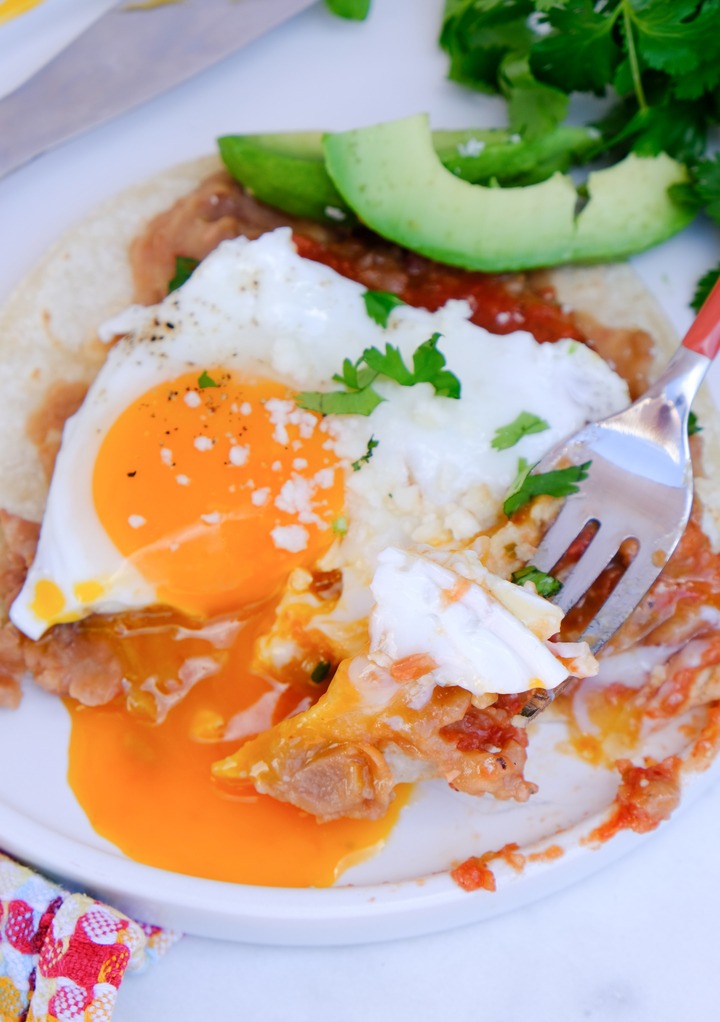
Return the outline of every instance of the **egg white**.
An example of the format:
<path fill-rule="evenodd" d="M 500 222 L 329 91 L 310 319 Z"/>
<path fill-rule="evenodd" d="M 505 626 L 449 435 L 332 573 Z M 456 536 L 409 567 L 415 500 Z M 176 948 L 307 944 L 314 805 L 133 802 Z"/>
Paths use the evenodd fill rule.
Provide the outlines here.
<path fill-rule="evenodd" d="M 415 349 L 437 331 L 448 368 L 462 381 L 461 400 L 438 397 L 429 383 L 406 387 L 380 379 L 375 387 L 385 400 L 368 416 L 329 416 L 323 426 L 346 474 L 347 533 L 335 543 L 327 562 L 348 569 L 347 588 L 337 614 L 367 614 L 371 600 L 369 586 L 380 551 L 390 545 L 406 549 L 418 544 L 459 545 L 493 524 L 521 457 L 534 464 L 551 446 L 586 422 L 627 405 L 626 384 L 590 349 L 571 341 L 542 345 L 523 332 L 498 337 L 468 322 L 470 310 L 465 302 L 451 302 L 435 314 L 403 305 L 393 310 L 386 329 L 368 317 L 363 298 L 365 289 L 325 266 L 297 256 L 288 229 L 282 228 L 253 241 L 241 238 L 224 243 L 201 264 L 183 287 L 152 308 L 134 306 L 100 328 L 101 340 L 123 337 L 112 347 L 80 410 L 67 422 L 50 489 L 37 552 L 25 584 L 10 612 L 13 623 L 32 639 L 40 637 L 49 625 L 32 611 L 36 582 L 49 579 L 61 589 L 66 601 L 63 614 L 109 613 L 157 603 L 156 591 L 122 556 L 105 533 L 93 506 L 92 485 L 94 462 L 107 432 L 124 409 L 156 384 L 215 365 L 277 380 L 296 390 L 338 390 L 332 378 L 347 357 L 355 362 L 367 347 L 397 346 L 409 366 Z M 551 427 L 502 452 L 491 448 L 493 434 L 525 410 L 546 419 Z M 86 604 L 77 600 L 73 587 L 92 580 L 101 582 L 104 596 Z M 379 441 L 369 460 L 356 472 L 351 465 L 365 454 L 371 437 Z"/>

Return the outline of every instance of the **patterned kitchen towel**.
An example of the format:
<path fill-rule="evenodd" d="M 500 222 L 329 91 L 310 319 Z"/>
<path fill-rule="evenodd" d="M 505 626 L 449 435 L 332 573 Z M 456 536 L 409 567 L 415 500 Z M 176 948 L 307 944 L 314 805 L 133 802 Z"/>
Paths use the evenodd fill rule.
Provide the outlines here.
<path fill-rule="evenodd" d="M 126 971 L 141 971 L 179 939 L 177 934 L 130 920 L 120 912 L 85 895 L 69 892 L 0 853 L 0 1022 L 109 1022 L 121 982 Z"/>

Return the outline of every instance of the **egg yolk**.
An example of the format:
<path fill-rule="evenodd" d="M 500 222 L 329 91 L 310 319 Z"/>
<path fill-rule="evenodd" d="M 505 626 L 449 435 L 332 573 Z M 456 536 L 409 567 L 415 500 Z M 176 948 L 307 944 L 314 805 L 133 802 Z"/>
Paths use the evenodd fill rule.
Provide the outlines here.
<path fill-rule="evenodd" d="M 246 377 L 222 368 L 189 372 L 144 393 L 116 419 L 101 444 L 93 474 L 93 499 L 100 522 L 119 551 L 156 590 L 157 601 L 194 616 L 207 617 L 259 603 L 272 595 L 295 566 L 314 564 L 334 540 L 333 522 L 341 517 L 344 494 L 343 472 L 334 456 L 318 415 L 298 408 L 289 389 L 276 381 Z"/>
<path fill-rule="evenodd" d="M 319 822 L 308 814 L 248 788 L 228 793 L 212 779 L 212 763 L 229 755 L 248 737 L 313 704 L 325 686 L 313 680 L 312 667 L 326 660 L 322 642 L 304 651 L 306 660 L 271 678 L 253 671 L 254 646 L 272 625 L 284 582 L 294 566 L 314 567 L 343 524 L 344 470 L 334 454 L 320 416 L 298 408 L 291 390 L 279 383 L 210 366 L 151 388 L 123 411 L 102 440 L 93 471 L 93 497 L 97 515 L 111 542 L 155 589 L 157 606 L 116 615 L 91 615 L 76 625 L 85 638 L 110 651 L 123 672 L 124 691 L 107 705 L 86 706 L 67 700 L 72 722 L 68 779 L 94 828 L 136 860 L 166 869 L 225 881 L 278 886 L 325 886 L 383 844 L 407 796 L 401 793 L 384 819 Z M 58 614 L 63 594 L 43 584 L 35 598 Z M 74 586 L 78 601 L 98 599 L 99 582 L 90 579 Z"/>

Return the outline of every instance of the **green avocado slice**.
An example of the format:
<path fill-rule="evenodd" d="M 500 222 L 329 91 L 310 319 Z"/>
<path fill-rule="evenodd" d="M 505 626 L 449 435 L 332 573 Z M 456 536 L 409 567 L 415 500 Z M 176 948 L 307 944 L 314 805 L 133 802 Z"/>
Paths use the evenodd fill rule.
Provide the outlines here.
<path fill-rule="evenodd" d="M 321 221 L 353 224 L 357 218 L 337 190 L 325 167 L 322 132 L 306 132 L 223 136 L 218 141 L 221 157 L 228 171 L 260 200 L 294 215 Z M 538 139 L 526 140 L 504 129 L 469 129 L 436 131 L 432 133 L 432 142 L 440 160 L 453 174 L 472 182 L 495 180 L 501 184 L 526 184 L 549 177 L 555 170 L 567 170 L 571 163 L 584 160 L 596 145 L 596 134 L 589 128 L 562 126 Z"/>
<path fill-rule="evenodd" d="M 258 199 L 293 215 L 326 222 L 355 223 L 356 218 L 339 193 L 325 168 L 321 132 L 304 132 L 269 135 L 225 136 L 218 139 L 219 151 L 224 164 L 232 176 L 250 190 Z"/>
<path fill-rule="evenodd" d="M 342 196 L 361 221 L 386 238 L 436 260 L 474 270 L 500 272 L 573 262 L 594 262 L 621 259 L 655 245 L 681 230 L 692 220 L 695 212 L 670 200 L 668 188 L 687 179 L 686 168 L 665 154 L 645 159 L 632 154 L 610 168 L 589 174 L 586 186 L 587 200 L 580 212 L 575 212 L 582 198 L 569 176 L 557 173 L 543 182 L 522 187 L 501 188 L 471 184 L 450 173 L 437 158 L 427 118 L 423 114 L 324 137 L 326 168 Z"/>

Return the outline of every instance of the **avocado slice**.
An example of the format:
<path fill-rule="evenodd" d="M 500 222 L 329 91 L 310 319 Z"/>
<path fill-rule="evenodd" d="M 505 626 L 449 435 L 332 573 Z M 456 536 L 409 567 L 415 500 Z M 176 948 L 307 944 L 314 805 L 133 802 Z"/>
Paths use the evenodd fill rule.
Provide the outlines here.
<path fill-rule="evenodd" d="M 685 227 L 693 218 L 694 212 L 671 201 L 667 188 L 688 178 L 685 168 L 665 154 L 645 159 L 632 154 L 614 166 L 590 174 L 586 186 L 588 200 L 578 215 L 579 194 L 570 177 L 557 173 L 541 183 L 511 188 L 487 187 L 466 182 L 446 170 L 436 155 L 426 115 L 415 116 L 324 137 L 326 166 L 340 193 L 365 224 L 386 238 L 431 258 L 468 269 L 500 272 L 573 262 L 593 262 L 620 259 L 657 244 Z"/>
<path fill-rule="evenodd" d="M 304 132 L 300 133 L 225 136 L 218 139 L 220 155 L 229 173 L 260 200 L 293 215 L 326 222 L 355 223 L 356 217 L 339 193 L 325 168 L 321 132 Z"/>
<path fill-rule="evenodd" d="M 326 169 L 321 132 L 306 132 L 223 136 L 218 141 L 221 157 L 231 175 L 262 201 L 292 214 L 321 221 L 350 224 L 356 221 L 355 215 L 337 190 Z M 496 181 L 500 184 L 527 184 L 548 177 L 557 170 L 566 170 L 574 162 L 583 161 L 595 147 L 596 139 L 591 129 L 580 127 L 561 127 L 536 140 L 524 141 L 517 135 L 503 129 L 472 129 L 435 131 L 432 135 L 432 143 L 442 163 L 453 173 L 465 180 L 473 182 Z"/>

